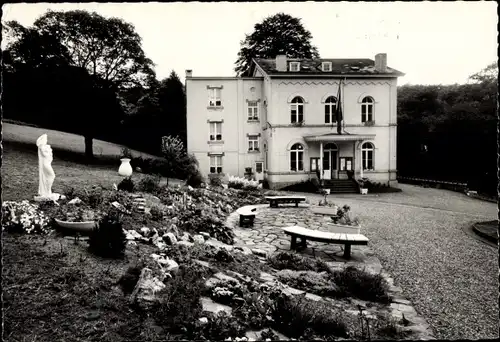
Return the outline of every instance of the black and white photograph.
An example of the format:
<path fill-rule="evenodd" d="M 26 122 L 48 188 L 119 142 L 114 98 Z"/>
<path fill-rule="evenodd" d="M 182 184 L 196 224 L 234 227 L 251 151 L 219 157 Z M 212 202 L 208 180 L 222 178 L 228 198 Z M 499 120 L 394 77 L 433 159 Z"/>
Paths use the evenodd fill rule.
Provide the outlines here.
<path fill-rule="evenodd" d="M 14 342 L 93 341 L 294 341 L 495 340 L 499 339 L 498 72 L 498 5 L 495 1 L 377 2 L 186 2 L 58 2 L 7 3 L 2 6 L 1 168 L 2 208 L 2 341 Z"/>

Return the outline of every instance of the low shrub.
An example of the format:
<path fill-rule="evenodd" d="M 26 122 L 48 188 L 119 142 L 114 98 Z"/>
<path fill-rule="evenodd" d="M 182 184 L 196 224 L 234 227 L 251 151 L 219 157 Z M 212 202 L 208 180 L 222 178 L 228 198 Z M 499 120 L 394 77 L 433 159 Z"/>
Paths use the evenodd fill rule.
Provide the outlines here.
<path fill-rule="evenodd" d="M 103 190 L 101 187 L 93 186 L 90 190 L 84 189 L 86 193 L 86 198 L 84 198 L 86 203 L 93 209 L 97 209 L 103 202 Z"/>
<path fill-rule="evenodd" d="M 216 252 L 216 248 L 210 245 L 204 244 L 196 244 L 190 247 L 183 245 L 175 244 L 177 245 L 167 246 L 165 252 L 168 257 L 176 260 L 180 264 L 190 263 L 193 259 L 208 260 L 214 257 Z"/>
<path fill-rule="evenodd" d="M 187 178 L 186 183 L 188 185 L 194 188 L 200 188 L 205 181 L 203 176 L 200 171 L 196 171 Z"/>
<path fill-rule="evenodd" d="M 269 180 L 268 182 L 267 178 L 263 180 L 262 184 L 262 188 L 265 189 L 270 189 Z"/>
<path fill-rule="evenodd" d="M 374 182 L 365 177 L 364 178 L 358 179 L 357 182 L 360 187 L 368 189 L 368 193 L 390 193 L 401 192 L 402 190 L 398 188 L 394 188 L 382 183 L 378 182 Z"/>
<path fill-rule="evenodd" d="M 177 215 L 180 223 L 179 228 L 185 231 L 193 233 L 207 232 L 212 237 L 227 244 L 233 244 L 235 235 L 233 231 L 230 227 L 226 227 L 223 221 L 214 215 L 202 215 L 200 210 L 187 209 Z"/>
<path fill-rule="evenodd" d="M 268 340 L 273 341 L 279 341 L 280 339 L 278 335 L 274 333 L 272 329 L 268 329 L 261 332 L 261 340 L 266 341 Z"/>
<path fill-rule="evenodd" d="M 313 271 L 302 271 L 281 270 L 277 274 L 279 280 L 289 286 L 315 294 L 322 296 L 336 297 L 340 296 L 340 291 L 338 286 L 331 280 L 326 272 L 320 273 Z"/>
<path fill-rule="evenodd" d="M 120 158 L 125 158 L 132 159 L 133 156 L 132 155 L 131 150 L 127 147 L 122 147 L 121 149 L 121 153 Z"/>
<path fill-rule="evenodd" d="M 158 175 L 147 175 L 140 180 L 137 185 L 137 190 L 140 191 L 149 193 L 154 194 L 161 192 L 161 188 L 160 184 L 161 176 L 157 174 Z"/>
<path fill-rule="evenodd" d="M 225 280 L 217 282 L 215 285 L 210 291 L 210 297 L 215 301 L 219 303 L 228 305 L 232 305 L 235 298 L 242 298 L 243 296 L 244 290 L 242 286 L 239 282 L 232 280 Z"/>
<path fill-rule="evenodd" d="M 192 333 L 191 339 L 196 340 L 223 341 L 229 338 L 230 339 L 240 338 L 245 336 L 245 328 L 233 317 L 224 311 L 221 311 L 216 314 L 212 314 L 208 315 L 208 322 L 202 325 L 198 325 L 198 329 L 194 334 Z"/>
<path fill-rule="evenodd" d="M 156 205 L 151 205 L 150 208 L 150 212 L 151 218 L 155 221 L 162 221 L 164 217 L 164 212 L 160 206 Z"/>
<path fill-rule="evenodd" d="M 258 181 L 250 180 L 229 175 L 228 177 L 229 181 L 228 184 L 228 188 L 241 189 L 248 191 L 256 190 L 259 189 L 259 183 Z"/>
<path fill-rule="evenodd" d="M 390 298 L 388 294 L 388 284 L 381 274 L 374 275 L 362 270 L 360 270 L 353 266 L 350 266 L 340 271 L 335 271 L 331 273 L 331 278 L 336 285 L 340 288 L 341 292 L 349 296 L 353 296 L 363 300 L 385 303 L 390 303 Z"/>
<path fill-rule="evenodd" d="M 299 192 L 312 193 L 316 193 L 320 190 L 319 181 L 315 178 L 313 178 L 313 179 L 296 183 L 285 187 L 280 189 L 280 190 L 284 191 Z"/>
<path fill-rule="evenodd" d="M 126 246 L 126 236 L 122 228 L 122 223 L 120 222 L 120 218 L 118 214 L 112 211 L 110 211 L 102 218 L 99 221 L 96 228 L 92 232 L 88 240 L 89 246 L 89 251 L 94 254 L 102 257 L 117 258 L 123 258 Z"/>
<path fill-rule="evenodd" d="M 74 187 L 66 187 L 63 193 L 69 201 L 76 197 L 76 191 Z"/>
<path fill-rule="evenodd" d="M 135 188 L 135 185 L 131 177 L 125 177 L 118 185 L 118 190 L 126 191 L 129 192 L 133 192 Z"/>
<path fill-rule="evenodd" d="M 319 259 L 312 259 L 301 255 L 296 253 L 284 252 L 280 252 L 275 254 L 268 259 L 268 264 L 272 267 L 278 270 L 286 269 L 300 271 L 329 271 L 329 266 L 323 261 Z"/>
<path fill-rule="evenodd" d="M 209 182 L 210 186 L 215 187 L 222 187 L 222 178 L 217 175 L 215 176 L 209 176 Z"/>
<path fill-rule="evenodd" d="M 377 339 L 382 339 L 405 340 L 412 334 L 408 331 L 406 331 L 397 323 L 396 319 L 387 315 L 379 315 L 378 319 L 374 323 L 374 329 L 373 333 Z"/>
<path fill-rule="evenodd" d="M 258 278 L 261 272 L 268 272 L 271 270 L 267 264 L 261 262 L 257 256 L 253 255 L 247 255 L 237 252 L 231 253 L 232 258 L 231 262 L 221 262 L 217 261 L 212 264 L 217 267 L 224 269 L 233 271 L 254 278 Z"/>
<path fill-rule="evenodd" d="M 132 266 L 127 269 L 127 271 L 121 277 L 118 282 L 118 284 L 122 289 L 125 294 L 131 294 L 133 291 L 140 277 L 140 274 L 142 270 L 142 266 Z"/>
<path fill-rule="evenodd" d="M 345 338 L 349 337 L 347 327 L 343 321 L 341 315 L 328 303 L 323 302 L 311 301 L 301 296 L 296 296 L 290 297 L 282 295 L 276 299 L 274 308 L 272 314 L 275 324 L 275 329 L 289 337 L 303 339 L 309 339 L 313 338 L 312 334 L 318 337 L 329 337 L 333 336 Z"/>
<path fill-rule="evenodd" d="M 202 309 L 200 298 L 205 286 L 205 278 L 208 274 L 204 268 L 190 262 L 186 264 L 181 265 L 178 272 L 166 283 L 166 287 L 157 294 L 159 301 L 154 304 L 150 313 L 158 325 L 167 331 L 174 334 L 183 334 L 187 331 L 192 330 L 194 326 L 198 323 L 198 318 L 201 317 Z"/>

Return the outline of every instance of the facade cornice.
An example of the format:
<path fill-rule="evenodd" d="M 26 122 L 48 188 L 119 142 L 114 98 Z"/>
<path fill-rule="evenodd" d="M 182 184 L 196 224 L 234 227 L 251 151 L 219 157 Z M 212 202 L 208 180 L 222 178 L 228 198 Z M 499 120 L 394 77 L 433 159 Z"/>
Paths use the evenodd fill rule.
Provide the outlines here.
<path fill-rule="evenodd" d="M 340 81 L 322 81 L 300 80 L 291 80 L 289 81 L 282 81 L 278 83 L 278 87 L 280 85 L 338 85 Z M 387 85 L 391 85 L 391 82 L 387 81 L 380 80 L 374 81 L 357 81 L 349 80 L 351 81 L 346 81 L 342 83 L 345 85 L 382 85 L 386 84 Z"/>
<path fill-rule="evenodd" d="M 272 127 L 275 128 L 325 128 L 332 127 L 332 125 L 330 124 L 303 124 L 299 126 L 292 124 L 273 124 Z M 364 124 L 346 124 L 342 126 L 345 127 L 386 127 L 397 126 L 397 124 L 376 125 L 368 126 Z M 336 129 L 337 125 L 335 124 L 333 125 L 334 129 Z"/>

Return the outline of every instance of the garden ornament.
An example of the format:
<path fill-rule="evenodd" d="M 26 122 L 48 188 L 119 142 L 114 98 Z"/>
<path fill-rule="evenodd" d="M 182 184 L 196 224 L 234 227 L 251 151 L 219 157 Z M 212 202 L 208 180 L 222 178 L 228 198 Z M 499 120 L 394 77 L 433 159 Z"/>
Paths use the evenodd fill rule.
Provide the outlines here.
<path fill-rule="evenodd" d="M 35 201 L 56 201 L 61 198 L 61 195 L 56 193 L 52 193 L 52 186 L 55 178 L 55 174 L 53 169 L 51 165 L 53 157 L 51 146 L 47 144 L 47 134 L 43 134 L 37 139 L 36 144 L 38 148 L 39 170 L 39 181 L 38 196 L 35 196 Z"/>

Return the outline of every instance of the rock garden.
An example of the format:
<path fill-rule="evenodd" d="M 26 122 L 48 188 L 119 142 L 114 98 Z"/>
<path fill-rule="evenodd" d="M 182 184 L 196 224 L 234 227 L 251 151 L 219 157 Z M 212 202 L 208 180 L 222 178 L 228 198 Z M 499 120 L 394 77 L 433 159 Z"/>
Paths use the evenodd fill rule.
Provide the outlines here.
<path fill-rule="evenodd" d="M 418 331 L 420 319 L 388 277 L 368 270 L 358 263 L 333 263 L 328 259 L 277 249 L 267 252 L 241 242 L 240 229 L 229 219 L 240 206 L 266 204 L 265 196 L 280 194 L 260 189 L 254 183 L 233 178 L 228 185 L 215 181 L 197 188 L 189 186 L 160 186 L 157 178 L 150 176 L 136 183 L 128 177 L 115 187 L 68 188 L 59 201 L 31 202 L 3 202 L 2 207 L 2 227 L 5 239 L 15 242 L 18 250 L 6 252 L 4 261 L 24 265 L 23 271 L 8 270 L 5 276 L 6 332 L 18 339 L 34 330 L 43 335 L 55 326 L 59 337 L 72 340 L 77 336 L 90 340 L 157 339 L 218 340 L 353 339 L 397 339 L 418 338 L 427 331 Z M 346 220 L 348 208 L 339 208 L 337 220 Z M 35 254 L 23 255 L 33 245 L 37 246 Z M 300 210 L 304 208 L 283 208 L 282 210 Z"/>

